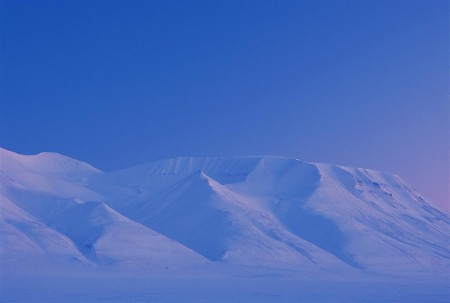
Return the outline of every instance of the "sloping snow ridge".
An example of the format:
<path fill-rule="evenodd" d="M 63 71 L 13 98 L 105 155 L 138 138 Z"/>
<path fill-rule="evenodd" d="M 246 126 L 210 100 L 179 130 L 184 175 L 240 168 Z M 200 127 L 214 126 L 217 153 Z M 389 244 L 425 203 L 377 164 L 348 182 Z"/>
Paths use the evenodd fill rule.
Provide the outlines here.
<path fill-rule="evenodd" d="M 85 163 L 55 153 L 45 153 L 27 156 L 0 149 L 0 234 L 0 267 L 5 268 L 37 267 L 94 268 L 180 268 L 216 265 L 287 269 L 305 273 L 348 273 L 424 275 L 447 275 L 449 266 L 450 254 L 448 235 L 450 230 L 450 217 L 434 208 L 421 196 L 397 176 L 371 170 L 305 162 L 295 159 L 271 157 L 199 158 L 175 158 L 112 172 L 103 172 Z"/>

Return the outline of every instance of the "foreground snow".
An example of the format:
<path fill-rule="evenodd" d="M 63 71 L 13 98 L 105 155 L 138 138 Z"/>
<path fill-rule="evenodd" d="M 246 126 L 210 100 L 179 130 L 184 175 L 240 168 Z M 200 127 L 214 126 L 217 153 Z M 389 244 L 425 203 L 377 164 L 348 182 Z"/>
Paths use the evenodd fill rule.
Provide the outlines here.
<path fill-rule="evenodd" d="M 448 281 L 391 279 L 384 277 L 333 277 L 314 276 L 305 277 L 299 272 L 276 271 L 265 269 L 258 270 L 233 268 L 228 270 L 226 266 L 212 272 L 202 269 L 161 273 L 132 274 L 120 272 L 107 273 L 89 272 L 78 273 L 74 272 L 48 275 L 40 273 L 38 278 L 34 275 L 10 275 L 1 281 L 1 302 L 145 302 L 177 303 L 181 302 L 208 303 L 212 302 L 223 303 L 232 303 L 243 302 L 247 303 L 334 302 L 357 303 L 365 302 L 382 303 L 392 302 L 401 303 L 428 302 L 432 303 L 449 302 Z"/>
<path fill-rule="evenodd" d="M 270 157 L 204 158 L 179 158 L 161 161 L 114 172 L 105 173 L 85 163 L 54 153 L 27 156 L 0 149 L 1 244 L 0 248 L 1 300 L 48 302 L 124 301 L 179 302 L 229 302 L 358 302 L 444 302 L 448 299 L 450 218 L 432 207 L 424 199 L 397 176 L 371 170 L 342 167 L 334 165 L 309 163 L 293 159 Z"/>

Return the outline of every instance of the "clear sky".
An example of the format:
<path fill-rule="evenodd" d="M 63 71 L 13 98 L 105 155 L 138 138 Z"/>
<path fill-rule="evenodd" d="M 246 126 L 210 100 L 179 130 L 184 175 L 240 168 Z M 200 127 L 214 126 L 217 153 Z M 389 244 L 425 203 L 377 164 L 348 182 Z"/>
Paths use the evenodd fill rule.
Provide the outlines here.
<path fill-rule="evenodd" d="M 26 1 L 4 0 L 0 2 L 1 57 L 0 76 L 0 138 L 2 147 L 24 154 L 53 151 L 86 161 L 103 170 L 112 170 L 174 156 L 280 155 L 316 162 L 324 162 L 377 169 L 398 174 L 436 204 L 449 208 L 449 2 L 445 0 L 360 0 L 350 1 L 328 0 L 264 1 L 260 0 L 100 1 Z"/>

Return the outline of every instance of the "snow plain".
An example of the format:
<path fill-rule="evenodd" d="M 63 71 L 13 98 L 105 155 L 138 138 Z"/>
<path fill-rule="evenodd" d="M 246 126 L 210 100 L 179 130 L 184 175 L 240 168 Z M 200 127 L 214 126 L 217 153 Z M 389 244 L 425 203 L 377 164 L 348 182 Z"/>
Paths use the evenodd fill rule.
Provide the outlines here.
<path fill-rule="evenodd" d="M 1 244 L 0 248 L 1 302 L 450 302 L 450 217 L 432 206 L 398 176 L 371 170 L 305 162 L 295 159 L 275 157 L 197 158 L 175 158 L 112 172 L 103 172 L 85 163 L 54 153 L 23 156 L 1 148 L 0 153 Z"/>

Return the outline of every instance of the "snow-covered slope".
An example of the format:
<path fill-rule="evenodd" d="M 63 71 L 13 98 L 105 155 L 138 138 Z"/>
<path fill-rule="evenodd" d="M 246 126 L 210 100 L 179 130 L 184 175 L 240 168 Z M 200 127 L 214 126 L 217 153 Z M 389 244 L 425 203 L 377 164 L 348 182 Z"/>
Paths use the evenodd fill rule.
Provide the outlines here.
<path fill-rule="evenodd" d="M 1 180 L 0 245 L 1 267 L 64 266 L 75 266 L 80 263 L 85 266 L 116 265 L 157 266 L 161 267 L 178 266 L 208 262 L 206 259 L 182 245 L 148 228 L 121 215 L 107 205 L 105 197 L 87 188 L 84 184 L 86 177 L 102 173 L 87 164 L 56 154 L 45 153 L 33 156 L 18 155 L 3 149 L 0 151 L 1 163 Z"/>
<path fill-rule="evenodd" d="M 308 272 L 357 272 L 423 274 L 445 274 L 448 269 L 450 257 L 449 239 L 450 221 L 448 216 L 432 207 L 397 176 L 369 170 L 303 162 L 295 159 L 268 157 L 206 158 L 175 158 L 108 173 L 102 172 L 84 163 L 59 155 L 46 153 L 33 156 L 18 155 L 1 149 L 1 262 L 9 266 L 34 256 L 42 258 L 58 258 L 64 262 L 76 262 L 113 267 L 117 264 L 188 266 L 212 263 L 221 263 L 292 269 Z"/>

